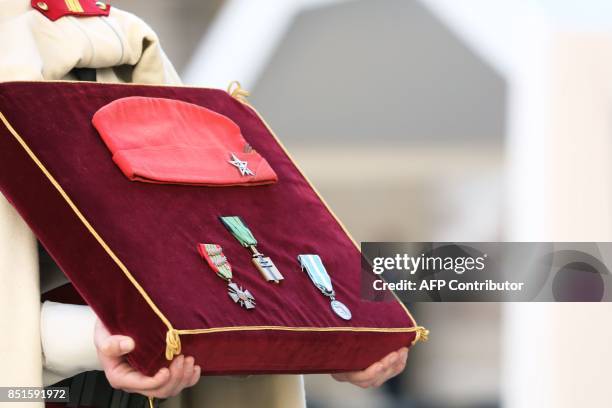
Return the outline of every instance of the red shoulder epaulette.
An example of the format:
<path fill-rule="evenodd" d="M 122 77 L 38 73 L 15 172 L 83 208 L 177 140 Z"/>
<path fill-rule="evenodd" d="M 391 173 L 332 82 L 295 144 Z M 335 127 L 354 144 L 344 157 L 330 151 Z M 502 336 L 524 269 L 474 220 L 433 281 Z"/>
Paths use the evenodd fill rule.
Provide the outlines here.
<path fill-rule="evenodd" d="M 91 0 L 31 0 L 31 6 L 40 12 L 52 21 L 54 21 L 62 17 L 70 15 L 79 17 L 96 16 L 108 16 L 110 11 L 111 6 L 103 1 Z"/>

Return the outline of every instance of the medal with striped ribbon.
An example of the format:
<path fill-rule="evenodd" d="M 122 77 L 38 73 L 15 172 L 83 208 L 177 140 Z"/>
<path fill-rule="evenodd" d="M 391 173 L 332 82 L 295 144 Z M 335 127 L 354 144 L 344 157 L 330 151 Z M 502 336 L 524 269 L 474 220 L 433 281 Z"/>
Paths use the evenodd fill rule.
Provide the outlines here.
<path fill-rule="evenodd" d="M 352 314 L 346 305 L 335 299 L 335 292 L 330 277 L 323 264 L 319 255 L 303 254 L 297 257 L 302 270 L 306 272 L 313 283 L 323 294 L 331 299 L 331 308 L 338 316 L 345 320 L 349 320 L 352 318 Z"/>
<path fill-rule="evenodd" d="M 249 248 L 252 252 L 252 262 L 259 271 L 266 281 L 270 282 L 279 283 L 284 278 L 271 259 L 259 252 L 256 246 L 258 242 L 250 230 L 239 216 L 223 216 L 219 219 L 223 224 L 241 244 L 244 247 Z"/>
<path fill-rule="evenodd" d="M 233 276 L 231 264 L 227 260 L 222 251 L 222 247 L 216 244 L 204 244 L 200 243 L 198 246 L 198 250 L 203 259 L 204 259 L 217 275 L 228 282 L 228 294 L 233 301 L 248 310 L 250 309 L 254 309 L 256 304 L 253 296 L 249 291 L 244 289 L 232 281 Z"/>

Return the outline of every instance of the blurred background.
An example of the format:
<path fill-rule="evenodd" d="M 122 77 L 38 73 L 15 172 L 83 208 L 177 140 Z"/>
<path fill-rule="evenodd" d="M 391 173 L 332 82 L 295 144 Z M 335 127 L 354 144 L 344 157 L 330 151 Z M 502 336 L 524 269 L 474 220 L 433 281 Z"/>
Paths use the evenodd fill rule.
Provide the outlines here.
<path fill-rule="evenodd" d="M 612 2 L 591 0 L 241 0 L 115 0 L 111 4 L 138 14 L 154 28 L 186 84 L 224 88 L 235 78 L 251 93 L 250 102 L 259 110 L 357 241 L 483 241 L 612 240 L 612 182 L 609 155 L 612 150 L 612 37 Z M 431 330 L 430 342 L 415 346 L 404 374 L 377 390 L 363 390 L 317 375 L 305 376 L 309 408 L 358 407 L 538 407 L 611 406 L 604 367 L 612 361 L 609 306 L 604 305 L 428 303 L 411 306 L 418 321 Z"/>

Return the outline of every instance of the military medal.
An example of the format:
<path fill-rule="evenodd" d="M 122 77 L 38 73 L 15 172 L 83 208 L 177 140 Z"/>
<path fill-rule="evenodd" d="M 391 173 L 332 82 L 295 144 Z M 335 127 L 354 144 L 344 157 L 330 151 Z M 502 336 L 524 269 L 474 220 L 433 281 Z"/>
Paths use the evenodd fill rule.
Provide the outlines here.
<path fill-rule="evenodd" d="M 253 171 L 248 168 L 248 162 L 246 161 L 242 161 L 233 153 L 231 153 L 231 160 L 227 163 L 229 163 L 234 166 L 238 169 L 242 176 L 254 176 L 255 174 Z"/>
<path fill-rule="evenodd" d="M 306 272 L 313 283 L 323 294 L 331 299 L 331 307 L 334 313 L 345 320 L 349 320 L 352 318 L 352 314 L 346 305 L 335 299 L 335 292 L 332 285 L 331 279 L 323 264 L 319 255 L 304 254 L 297 257 L 302 270 Z"/>
<path fill-rule="evenodd" d="M 198 244 L 198 250 L 202 256 L 217 275 L 228 282 L 228 294 L 234 302 L 247 309 L 254 309 L 256 304 L 253 296 L 249 291 L 244 289 L 232 281 L 232 267 L 223 253 L 221 246 L 214 244 Z"/>
<path fill-rule="evenodd" d="M 271 259 L 260 253 L 256 247 L 257 241 L 249 229 L 240 217 L 236 216 L 225 216 L 220 218 L 220 220 L 223 224 L 241 244 L 242 246 L 250 249 L 252 253 L 252 262 L 262 275 L 266 281 L 277 283 L 284 279 L 283 275 L 278 270 Z"/>

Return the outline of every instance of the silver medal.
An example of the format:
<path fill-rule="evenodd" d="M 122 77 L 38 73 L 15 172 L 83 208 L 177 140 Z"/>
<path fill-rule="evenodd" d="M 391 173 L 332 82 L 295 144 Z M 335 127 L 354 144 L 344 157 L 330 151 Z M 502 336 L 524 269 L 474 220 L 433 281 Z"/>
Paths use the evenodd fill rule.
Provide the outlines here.
<path fill-rule="evenodd" d="M 330 298 L 331 302 L 331 307 L 334 313 L 344 320 L 349 320 L 352 318 L 352 314 L 346 305 L 335 299 L 335 292 L 330 277 L 319 256 L 311 254 L 303 254 L 298 256 L 298 260 L 302 268 L 307 274 L 316 287 L 326 296 Z"/>
<path fill-rule="evenodd" d="M 345 320 L 349 320 L 353 317 L 349 309 L 342 303 L 336 300 L 332 300 L 331 303 L 331 307 L 334 312 L 340 317 Z"/>

